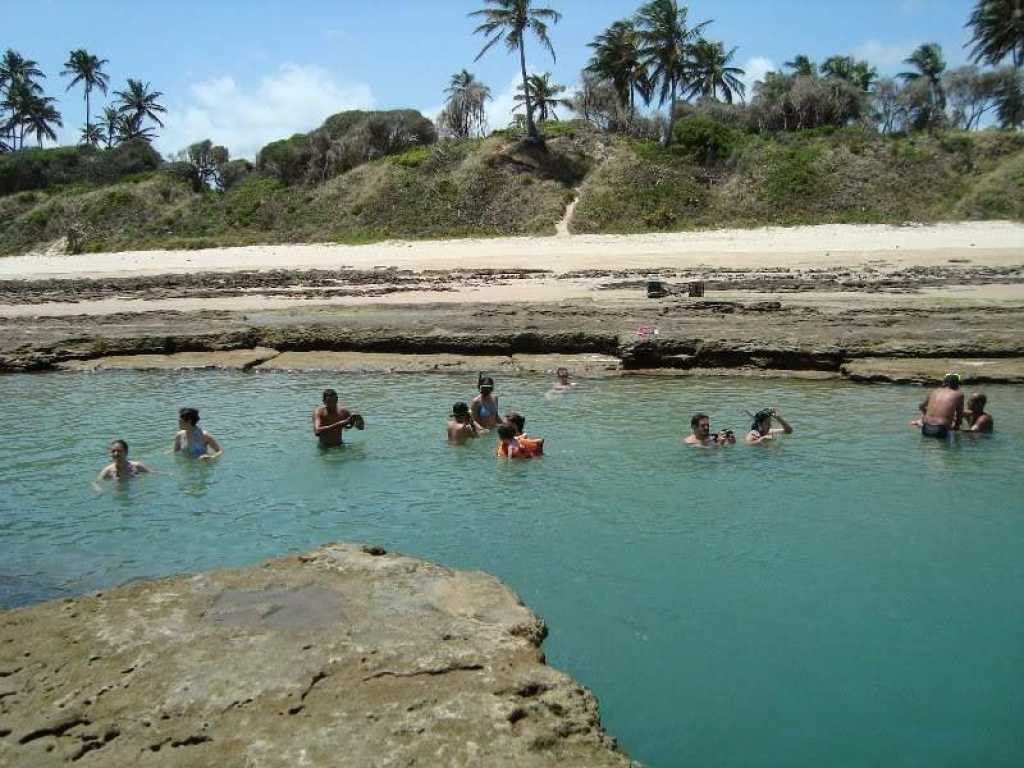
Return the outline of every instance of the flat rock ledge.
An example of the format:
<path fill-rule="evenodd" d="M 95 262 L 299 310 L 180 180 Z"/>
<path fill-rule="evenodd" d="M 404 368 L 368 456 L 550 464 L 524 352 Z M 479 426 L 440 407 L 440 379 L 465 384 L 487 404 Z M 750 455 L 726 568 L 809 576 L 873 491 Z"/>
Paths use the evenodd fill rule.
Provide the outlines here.
<path fill-rule="evenodd" d="M 105 592 L 0 613 L 0 766 L 34 768 L 72 763 L 83 766 L 295 767 L 301 766 L 634 766 L 602 729 L 595 696 L 566 675 L 545 665 L 540 646 L 547 628 L 508 588 L 486 573 L 456 571 L 413 558 L 349 544 L 331 544 L 309 554 L 273 560 L 259 566 L 135 583 Z"/>

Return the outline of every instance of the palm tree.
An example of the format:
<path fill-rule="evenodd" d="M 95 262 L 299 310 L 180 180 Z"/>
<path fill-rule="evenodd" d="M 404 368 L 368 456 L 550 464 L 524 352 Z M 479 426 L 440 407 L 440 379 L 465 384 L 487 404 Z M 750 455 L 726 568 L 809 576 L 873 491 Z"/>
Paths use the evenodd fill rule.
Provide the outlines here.
<path fill-rule="evenodd" d="M 541 75 L 532 74 L 528 78 L 528 85 L 533 106 L 537 111 L 538 117 L 538 122 L 543 123 L 549 119 L 558 120 L 555 110 L 559 105 L 570 109 L 573 105 L 569 99 L 559 98 L 559 94 L 566 92 L 566 86 L 555 84 L 550 81 L 550 73 L 545 72 Z M 514 98 L 518 104 L 512 108 L 514 112 L 526 104 L 527 95 L 521 86 Z"/>
<path fill-rule="evenodd" d="M 614 23 L 607 29 L 594 38 L 588 46 L 594 49 L 594 54 L 585 70 L 611 82 L 622 107 L 629 110 L 630 118 L 635 114 L 635 97 L 637 93 L 648 103 L 652 95 L 646 68 L 641 57 L 638 31 L 631 20 L 622 20 Z"/>
<path fill-rule="evenodd" d="M 89 53 L 84 49 L 75 49 L 70 52 L 68 60 L 65 64 L 65 69 L 61 72 L 61 76 L 74 76 L 66 91 L 70 89 L 79 83 L 83 83 L 86 106 L 86 125 L 91 125 L 90 100 L 90 94 L 93 88 L 97 88 L 106 96 L 109 83 L 109 76 L 101 70 L 103 65 L 109 63 L 107 59 L 99 59 L 94 55 Z"/>
<path fill-rule="evenodd" d="M 784 67 L 793 70 L 796 76 L 810 77 L 812 78 L 816 76 L 817 68 L 816 64 L 807 56 L 803 54 L 799 54 L 790 61 L 784 62 Z"/>
<path fill-rule="evenodd" d="M 114 91 L 118 111 L 124 120 L 123 130 L 119 132 L 122 139 L 129 138 L 142 138 L 149 141 L 154 135 L 154 129 L 142 126 L 147 117 L 163 128 L 163 124 L 157 113 L 166 113 L 167 109 L 156 101 L 162 96 L 162 92 L 156 91 L 150 92 L 150 82 L 144 84 L 140 81 L 129 78 L 127 82 L 129 87 L 123 91 Z"/>
<path fill-rule="evenodd" d="M 966 26 L 973 28 L 973 36 L 967 45 L 974 45 L 971 54 L 972 60 L 977 63 L 983 60 L 994 67 L 1006 57 L 1010 56 L 1015 67 L 1019 68 L 1024 67 L 1024 3 L 1020 0 L 979 0 Z"/>
<path fill-rule="evenodd" d="M 940 112 L 945 110 L 945 95 L 942 83 L 942 75 L 946 68 L 946 63 L 943 56 L 941 46 L 936 43 L 927 43 L 918 47 L 904 63 L 914 65 L 918 71 L 912 71 L 901 73 L 897 76 L 909 83 L 925 77 L 929 85 L 933 103 Z"/>
<path fill-rule="evenodd" d="M 45 78 L 45 74 L 37 67 L 37 61 L 25 59 L 17 52 L 8 48 L 0 62 L 0 88 L 7 89 L 9 94 L 11 88 L 20 83 L 25 84 L 34 93 L 41 93 L 42 89 L 35 81 L 36 77 Z"/>
<path fill-rule="evenodd" d="M 52 97 L 33 95 L 24 109 L 22 120 L 24 128 L 24 133 L 36 135 L 39 148 L 42 148 L 44 137 L 52 141 L 57 141 L 57 135 L 51 124 L 63 126 L 61 114 L 53 105 L 56 100 Z"/>
<path fill-rule="evenodd" d="M 1008 67 L 1001 71 L 1000 84 L 996 93 L 997 103 L 997 113 L 1002 129 L 1018 129 L 1024 126 L 1024 72 L 1019 68 Z"/>
<path fill-rule="evenodd" d="M 103 134 L 103 141 L 108 149 L 116 143 L 120 130 L 120 126 L 122 122 L 122 117 L 116 108 L 109 107 L 104 108 L 103 118 L 99 125 Z"/>
<path fill-rule="evenodd" d="M 84 145 L 98 146 L 104 138 L 104 129 L 99 125 L 86 123 L 81 130 L 80 139 L 80 143 Z"/>
<path fill-rule="evenodd" d="M 482 34 L 489 39 L 475 59 L 477 61 L 499 41 L 504 40 L 509 53 L 518 49 L 525 101 L 527 128 L 529 141 L 539 143 L 540 138 L 533 116 L 533 106 L 529 89 L 526 65 L 525 44 L 526 31 L 531 31 L 538 40 L 550 53 L 554 62 L 556 58 L 548 33 L 547 22 L 556 23 L 561 19 L 561 14 L 549 8 L 536 8 L 531 5 L 532 0 L 483 0 L 492 7 L 472 12 L 468 16 L 480 16 L 485 20 L 474 30 L 474 34 Z"/>
<path fill-rule="evenodd" d="M 721 42 L 713 42 L 702 39 L 693 47 L 693 61 L 690 76 L 690 96 L 698 96 L 718 101 L 718 92 L 721 91 L 725 101 L 730 104 L 733 102 L 733 93 L 738 93 L 741 100 L 745 98 L 745 85 L 739 78 L 746 74 L 742 68 L 728 66 L 738 48 L 733 47 L 727 54 Z"/>
<path fill-rule="evenodd" d="M 823 75 L 852 83 L 865 92 L 869 91 L 874 83 L 878 78 L 877 70 L 866 61 L 857 61 L 851 56 L 837 56 L 830 57 L 821 65 L 820 70 Z"/>
<path fill-rule="evenodd" d="M 474 74 L 464 69 L 452 76 L 449 86 L 445 91 L 448 97 L 439 121 L 448 132 L 456 138 L 468 138 L 474 134 L 482 136 L 486 131 L 487 123 L 484 103 L 492 98 L 489 88 L 475 78 Z"/>
<path fill-rule="evenodd" d="M 653 84 L 660 83 L 659 105 L 664 105 L 667 100 L 670 106 L 666 129 L 662 142 L 666 145 L 671 142 L 679 87 L 688 85 L 693 42 L 708 21 L 691 28 L 687 28 L 687 8 L 679 5 L 677 0 L 650 0 L 638 10 L 635 19 L 641 42 L 641 54 L 649 72 Z"/>

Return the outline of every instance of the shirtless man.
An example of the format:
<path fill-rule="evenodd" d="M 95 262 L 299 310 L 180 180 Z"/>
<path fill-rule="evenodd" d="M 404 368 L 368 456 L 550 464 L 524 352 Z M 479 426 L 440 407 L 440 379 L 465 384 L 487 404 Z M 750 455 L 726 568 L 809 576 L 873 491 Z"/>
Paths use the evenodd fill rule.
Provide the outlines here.
<path fill-rule="evenodd" d="M 992 416 L 984 410 L 987 403 L 987 398 L 985 394 L 981 393 L 974 393 L 967 400 L 965 415 L 970 432 L 981 433 L 991 433 L 994 429 L 994 421 Z"/>
<path fill-rule="evenodd" d="M 448 441 L 455 444 L 463 444 L 468 440 L 479 436 L 479 431 L 477 425 L 472 419 L 468 405 L 461 401 L 454 404 L 451 417 L 447 425 L 447 431 Z"/>
<path fill-rule="evenodd" d="M 338 408 L 338 396 L 336 391 L 332 389 L 325 389 L 322 397 L 324 405 L 315 408 L 313 414 L 313 427 L 314 435 L 318 437 L 320 446 L 325 448 L 343 445 L 342 431 L 354 426 L 360 430 L 364 428 L 364 421 L 360 415 L 351 413 L 346 407 Z"/>
<path fill-rule="evenodd" d="M 962 422 L 964 409 L 964 395 L 960 388 L 960 375 L 953 373 L 949 373 L 944 377 L 942 386 L 932 391 L 929 395 L 925 412 L 922 418 L 921 432 L 923 436 L 945 439 L 949 434 L 951 430 L 959 430 Z"/>
<path fill-rule="evenodd" d="M 99 473 L 98 480 L 124 479 L 141 474 L 150 472 L 149 468 L 140 462 L 135 462 L 127 460 L 128 448 L 127 442 L 119 439 L 112 442 L 109 447 L 109 452 L 112 462 Z"/>
<path fill-rule="evenodd" d="M 712 435 L 710 429 L 710 421 L 708 416 L 699 412 L 693 416 L 690 421 L 692 434 L 684 439 L 684 444 L 705 447 L 712 447 L 716 445 L 716 435 Z"/>

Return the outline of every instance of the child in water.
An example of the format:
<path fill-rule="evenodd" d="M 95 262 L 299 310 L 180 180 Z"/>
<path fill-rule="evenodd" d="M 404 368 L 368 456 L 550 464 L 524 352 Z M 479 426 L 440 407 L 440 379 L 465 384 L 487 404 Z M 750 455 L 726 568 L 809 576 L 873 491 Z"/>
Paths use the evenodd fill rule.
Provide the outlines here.
<path fill-rule="evenodd" d="M 532 453 L 520 446 L 516 438 L 514 427 L 508 424 L 502 424 L 497 427 L 498 440 L 497 453 L 498 458 L 513 459 L 528 459 L 533 457 Z"/>
<path fill-rule="evenodd" d="M 478 376 L 478 386 L 479 394 L 472 401 L 470 406 L 473 419 L 480 429 L 490 429 L 502 423 L 499 414 L 497 398 L 493 395 L 494 387 L 494 379 L 481 373 Z"/>
<path fill-rule="evenodd" d="M 519 447 L 527 452 L 532 456 L 543 454 L 544 442 L 544 438 L 532 438 L 526 435 L 524 431 L 525 425 L 525 417 L 516 412 L 509 412 L 505 418 L 505 423 L 513 428 L 516 443 Z M 499 457 L 501 447 L 499 442 Z"/>
<path fill-rule="evenodd" d="M 179 430 L 175 435 L 173 448 L 175 453 L 180 453 L 191 458 L 202 460 L 210 460 L 215 459 L 223 455 L 223 449 L 214 437 L 203 429 L 198 427 L 199 413 L 197 409 L 186 407 L 179 410 Z"/>

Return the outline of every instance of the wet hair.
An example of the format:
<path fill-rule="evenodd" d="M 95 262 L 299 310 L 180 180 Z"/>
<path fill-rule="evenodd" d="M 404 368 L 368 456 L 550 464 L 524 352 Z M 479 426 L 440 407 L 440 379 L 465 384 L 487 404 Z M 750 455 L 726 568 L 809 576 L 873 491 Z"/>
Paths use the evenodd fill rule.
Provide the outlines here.
<path fill-rule="evenodd" d="M 505 418 L 506 421 L 514 426 L 519 433 L 523 432 L 525 427 L 525 417 L 517 412 L 509 412 Z"/>
<path fill-rule="evenodd" d="M 328 388 L 323 391 L 322 400 L 325 402 L 330 397 L 337 399 L 338 396 L 336 390 Z"/>
<path fill-rule="evenodd" d="M 200 419 L 198 410 L 190 407 L 184 407 L 179 410 L 179 417 L 192 425 L 196 425 Z"/>
<path fill-rule="evenodd" d="M 126 457 L 128 453 L 128 445 L 126 441 L 122 439 L 115 439 L 109 444 L 110 449 L 116 445 L 120 445 Z"/>
<path fill-rule="evenodd" d="M 753 418 L 753 422 L 751 427 L 751 431 L 756 431 L 760 433 L 760 425 L 766 421 L 770 421 L 772 414 L 771 409 L 762 409 L 755 414 Z"/>
<path fill-rule="evenodd" d="M 452 411 L 453 415 L 465 415 L 469 413 L 469 408 L 467 404 L 463 401 L 459 401 L 453 404 Z"/>
<path fill-rule="evenodd" d="M 959 374 L 953 373 L 947 373 L 944 377 L 943 382 L 943 386 L 956 390 L 960 389 L 961 383 L 961 378 Z"/>
<path fill-rule="evenodd" d="M 709 417 L 702 413 L 697 413 L 691 418 L 690 422 L 692 430 L 696 430 L 700 421 L 705 419 L 709 419 Z"/>
<path fill-rule="evenodd" d="M 515 437 L 515 431 L 513 427 L 506 424 L 502 424 L 497 427 L 497 433 L 499 438 L 504 439 L 511 439 Z"/>
<path fill-rule="evenodd" d="M 987 403 L 987 396 L 983 393 L 973 393 L 968 401 L 968 405 L 977 406 L 977 409 L 983 411 Z"/>
<path fill-rule="evenodd" d="M 569 369 L 563 366 L 556 369 L 556 376 L 560 377 L 564 374 L 567 378 L 570 374 Z"/>
<path fill-rule="evenodd" d="M 494 381 L 492 377 L 488 376 L 483 376 L 482 374 L 478 376 L 478 389 L 486 386 L 492 389 L 494 388 Z"/>

